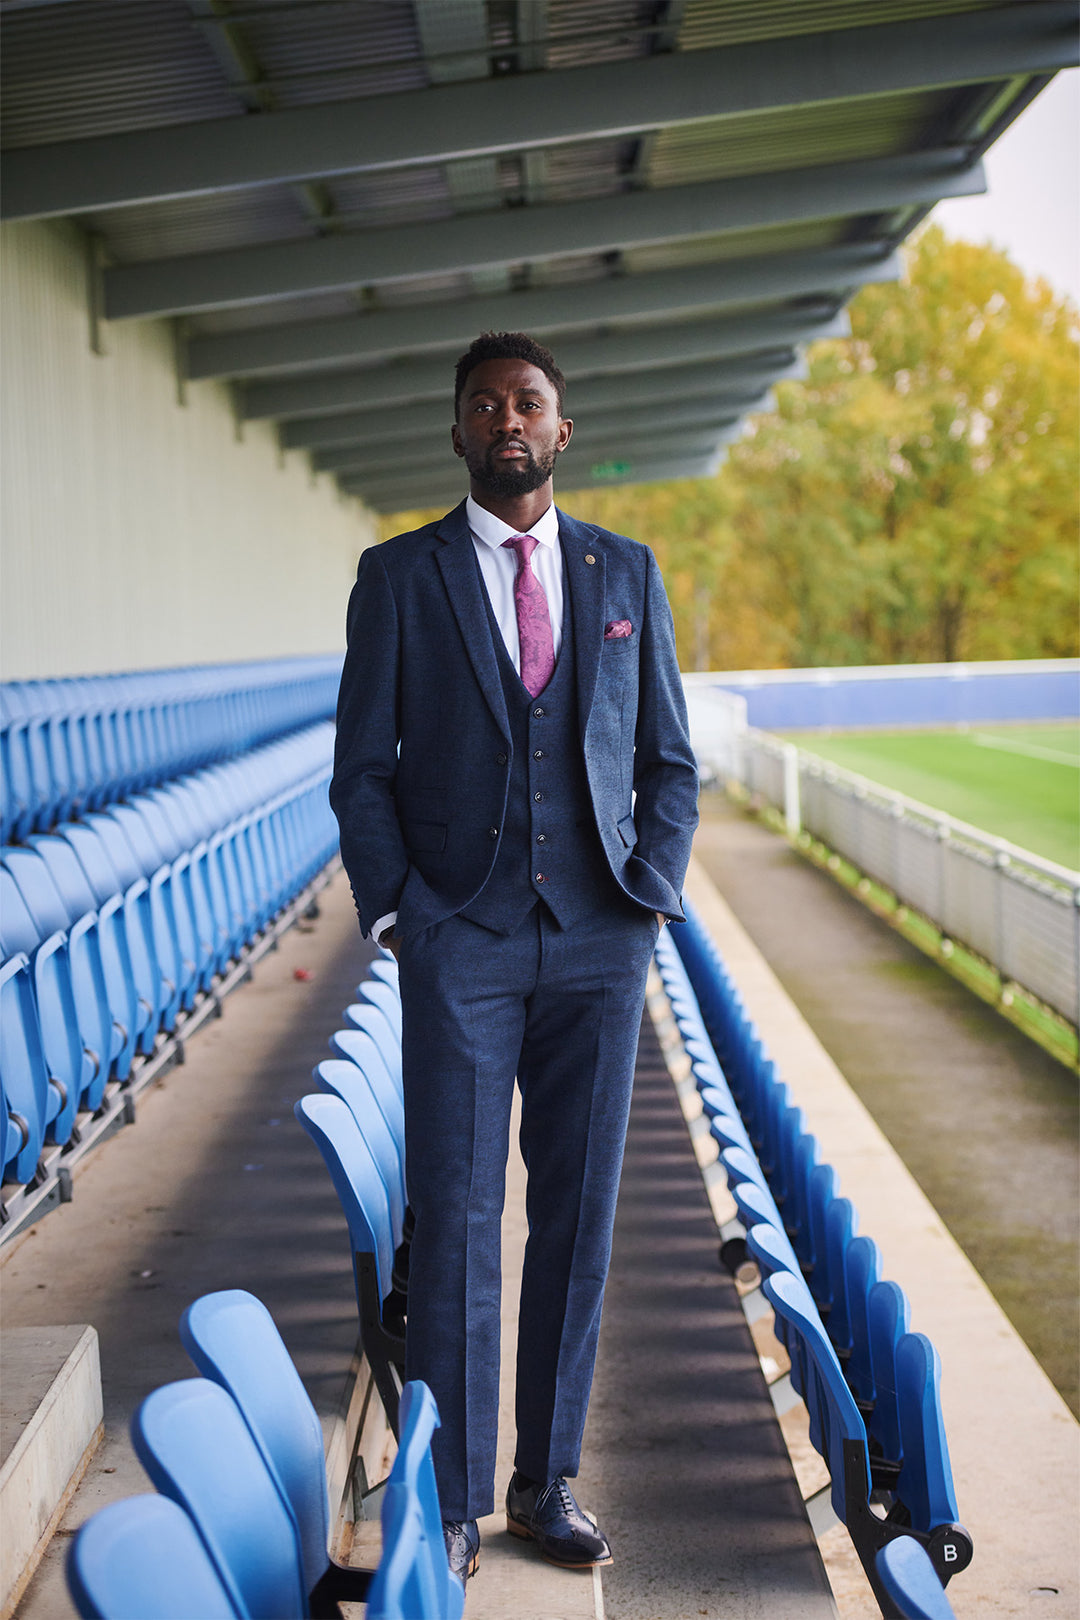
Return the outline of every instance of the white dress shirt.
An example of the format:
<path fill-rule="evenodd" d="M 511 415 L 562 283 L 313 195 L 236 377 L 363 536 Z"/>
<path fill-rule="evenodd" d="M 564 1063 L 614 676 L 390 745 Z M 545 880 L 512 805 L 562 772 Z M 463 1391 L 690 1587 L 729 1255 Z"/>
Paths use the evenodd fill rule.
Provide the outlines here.
<path fill-rule="evenodd" d="M 531 534 L 538 542 L 531 559 L 533 572 L 543 588 L 549 607 L 555 658 L 559 653 L 562 636 L 563 602 L 563 564 L 558 532 L 558 514 L 553 504 L 528 530 L 515 529 L 482 507 L 469 495 L 466 500 L 466 515 L 484 583 L 509 655 L 520 675 L 520 649 L 514 588 L 518 567 L 518 551 L 504 546 L 506 540 L 522 533 Z M 375 941 L 396 922 L 396 910 L 378 919 L 371 931 Z"/>

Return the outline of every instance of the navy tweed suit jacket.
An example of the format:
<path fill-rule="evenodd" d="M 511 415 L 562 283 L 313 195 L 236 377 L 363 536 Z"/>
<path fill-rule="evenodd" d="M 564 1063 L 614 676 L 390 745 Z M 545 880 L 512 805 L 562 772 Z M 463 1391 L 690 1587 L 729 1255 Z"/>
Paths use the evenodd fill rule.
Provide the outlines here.
<path fill-rule="evenodd" d="M 348 613 L 348 647 L 339 694 L 336 756 L 330 798 L 340 826 L 342 855 L 365 934 L 383 914 L 398 910 L 397 931 L 403 938 L 459 912 L 481 890 L 499 847 L 490 832 L 503 824 L 511 766 L 511 731 L 464 502 L 443 519 L 362 552 Z M 579 730 L 596 824 L 612 873 L 625 892 L 645 909 L 681 919 L 680 893 L 697 819 L 697 776 L 676 656 L 671 615 L 658 567 L 649 547 L 560 513 L 559 532 L 573 613 Z M 605 640 L 606 625 L 629 620 L 631 635 Z"/>

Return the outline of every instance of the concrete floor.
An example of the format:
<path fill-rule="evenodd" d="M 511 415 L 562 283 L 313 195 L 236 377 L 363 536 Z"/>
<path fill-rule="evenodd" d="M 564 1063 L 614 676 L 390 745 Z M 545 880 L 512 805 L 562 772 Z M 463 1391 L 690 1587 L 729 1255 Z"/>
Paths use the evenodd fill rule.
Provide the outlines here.
<path fill-rule="evenodd" d="M 1078 1343 L 1080 1194 L 1077 1157 L 1078 1091 L 1076 1078 L 777 836 L 715 793 L 704 797 L 695 853 L 783 985 L 911 1172 L 1073 1411 L 1080 1412 Z"/>

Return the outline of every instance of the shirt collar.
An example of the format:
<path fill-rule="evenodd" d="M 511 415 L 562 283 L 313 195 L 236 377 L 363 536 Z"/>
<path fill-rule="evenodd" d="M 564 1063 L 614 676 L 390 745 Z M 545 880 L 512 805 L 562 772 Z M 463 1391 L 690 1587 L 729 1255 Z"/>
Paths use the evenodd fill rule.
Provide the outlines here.
<path fill-rule="evenodd" d="M 466 499 L 466 515 L 471 532 L 475 538 L 493 549 L 501 547 L 505 540 L 523 532 L 510 526 L 478 504 L 470 494 Z M 558 537 L 558 514 L 553 502 L 545 512 L 527 531 L 542 545 L 550 548 L 556 545 Z"/>

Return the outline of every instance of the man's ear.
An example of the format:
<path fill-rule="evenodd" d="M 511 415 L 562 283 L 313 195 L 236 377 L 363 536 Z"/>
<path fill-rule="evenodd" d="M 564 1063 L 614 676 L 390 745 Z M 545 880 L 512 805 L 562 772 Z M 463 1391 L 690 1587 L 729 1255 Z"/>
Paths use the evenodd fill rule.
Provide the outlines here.
<path fill-rule="evenodd" d="M 565 449 L 571 439 L 574 425 L 572 419 L 562 418 L 560 421 L 558 449 L 561 451 Z"/>
<path fill-rule="evenodd" d="M 451 433 L 452 445 L 455 455 L 460 458 L 464 456 L 464 448 L 461 442 L 459 427 L 456 421 L 451 427 Z"/>

